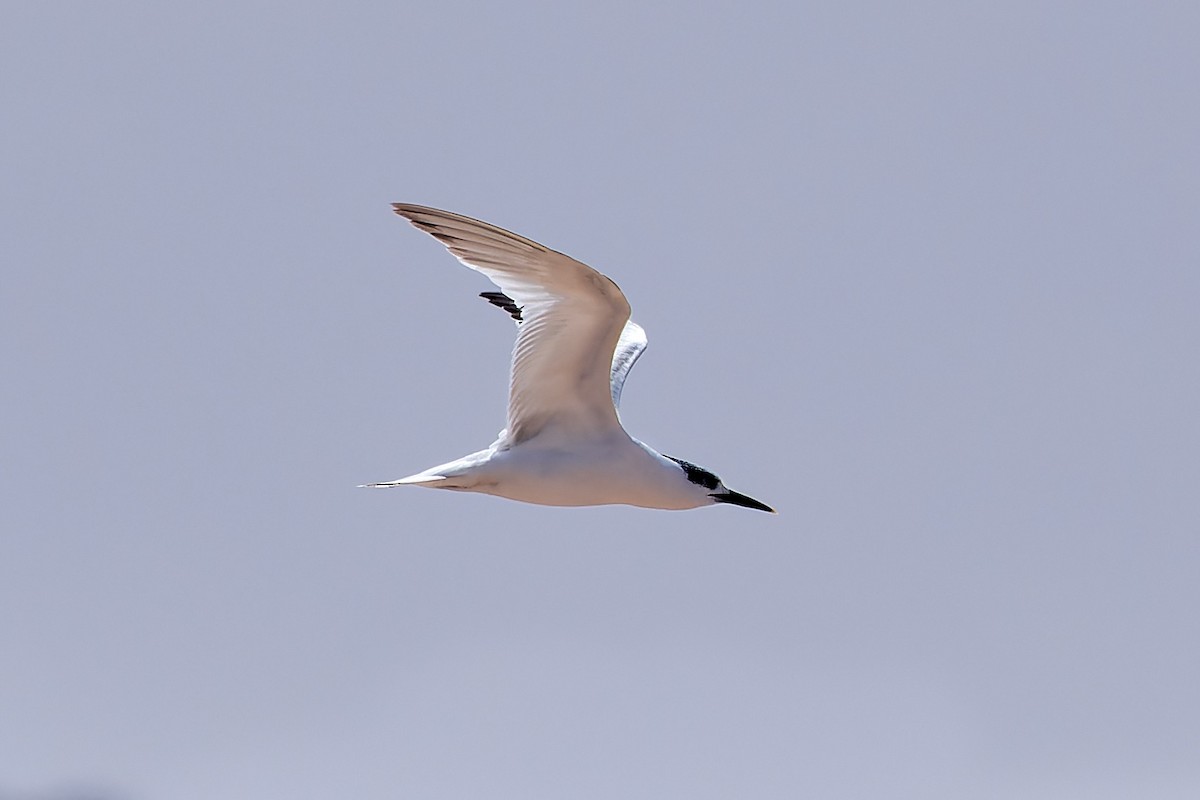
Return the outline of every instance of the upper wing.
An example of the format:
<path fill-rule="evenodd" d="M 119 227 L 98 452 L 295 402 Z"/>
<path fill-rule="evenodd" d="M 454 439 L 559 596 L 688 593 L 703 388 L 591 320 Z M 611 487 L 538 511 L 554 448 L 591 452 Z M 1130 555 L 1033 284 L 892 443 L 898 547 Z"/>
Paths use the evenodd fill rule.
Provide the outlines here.
<path fill-rule="evenodd" d="M 511 301 L 522 318 L 512 360 L 507 430 L 510 441 L 517 444 L 544 432 L 574 438 L 598 434 L 619 426 L 613 399 L 619 395 L 615 351 L 631 309 L 616 284 L 590 267 L 528 239 L 483 222 L 441 210 L 407 204 L 393 204 L 395 212 L 442 242 L 461 262 L 489 277 Z M 641 348 L 637 349 L 621 372 L 621 382 Z"/>
<path fill-rule="evenodd" d="M 648 341 L 644 329 L 629 319 L 623 328 L 614 351 L 610 376 L 612 400 L 615 407 L 619 408 L 623 385 L 631 369 L 647 347 Z M 493 305 L 505 311 L 520 325 L 522 318 L 522 309 L 516 305 L 514 301 L 502 292 L 484 292 L 479 295 Z"/>

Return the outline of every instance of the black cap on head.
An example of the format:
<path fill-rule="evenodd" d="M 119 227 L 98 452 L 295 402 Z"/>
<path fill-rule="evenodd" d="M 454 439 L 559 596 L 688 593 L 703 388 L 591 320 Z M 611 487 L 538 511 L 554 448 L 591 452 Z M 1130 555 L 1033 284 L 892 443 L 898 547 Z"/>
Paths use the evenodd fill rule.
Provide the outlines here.
<path fill-rule="evenodd" d="M 731 504 L 777 514 L 774 509 L 746 495 L 726 489 L 722 491 L 716 491 L 721 485 L 720 479 L 713 473 L 692 463 L 670 456 L 665 456 L 678 464 L 684 471 L 689 481 L 708 490 L 710 496 L 718 503 Z"/>
<path fill-rule="evenodd" d="M 711 472 L 703 468 L 689 462 L 668 455 L 664 456 L 677 463 L 684 471 L 689 481 L 711 491 L 717 488 L 720 484 L 719 478 Z"/>

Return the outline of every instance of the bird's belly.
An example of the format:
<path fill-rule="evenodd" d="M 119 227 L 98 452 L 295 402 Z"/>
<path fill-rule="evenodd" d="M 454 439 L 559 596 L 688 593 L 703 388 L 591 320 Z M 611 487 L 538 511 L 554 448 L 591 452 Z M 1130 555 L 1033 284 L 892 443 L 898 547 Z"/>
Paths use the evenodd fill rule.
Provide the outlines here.
<path fill-rule="evenodd" d="M 492 480 L 474 490 L 524 502 L 555 506 L 579 506 L 621 504 L 664 509 L 683 509 L 695 507 L 694 498 L 677 493 L 664 483 L 656 472 L 656 465 L 641 458 L 641 453 L 614 448 L 583 455 L 577 452 L 548 450 L 526 451 L 511 451 L 496 459 Z"/>

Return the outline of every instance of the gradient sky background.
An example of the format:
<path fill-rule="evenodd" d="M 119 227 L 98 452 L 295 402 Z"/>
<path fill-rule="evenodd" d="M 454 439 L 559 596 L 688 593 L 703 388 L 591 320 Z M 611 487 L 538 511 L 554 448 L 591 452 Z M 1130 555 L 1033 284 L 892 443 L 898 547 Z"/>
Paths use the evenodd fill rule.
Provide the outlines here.
<path fill-rule="evenodd" d="M 0 573 L 0 799 L 209 800 L 216 798 L 1192 798 L 1200 796 L 1200 232 L 1200 12 L 1190 3 L 519 3 L 7 3 L 0 15 L 2 203 Z M 487 445 L 503 424 L 512 322 L 475 296 L 491 286 L 390 212 L 391 200 L 435 205 L 495 222 L 588 262 L 621 284 L 652 344 L 625 388 L 623 419 L 634 434 L 780 509 L 779 517 L 729 507 L 671 514 L 626 508 L 555 509 L 428 490 L 362 491 L 356 484 L 402 476 Z"/>

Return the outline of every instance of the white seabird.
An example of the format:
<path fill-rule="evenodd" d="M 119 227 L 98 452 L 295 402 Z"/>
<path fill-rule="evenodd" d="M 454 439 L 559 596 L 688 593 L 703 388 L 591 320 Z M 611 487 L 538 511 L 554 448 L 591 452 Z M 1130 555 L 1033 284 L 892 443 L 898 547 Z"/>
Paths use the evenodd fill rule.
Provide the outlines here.
<path fill-rule="evenodd" d="M 395 212 L 443 243 L 463 264 L 485 275 L 502 291 L 481 293 L 482 297 L 512 315 L 519 328 L 512 358 L 507 426 L 489 448 L 398 480 L 369 484 L 372 488 L 410 485 L 484 493 L 530 503 L 557 506 L 624 504 L 649 508 L 679 510 L 724 503 L 775 513 L 768 505 L 727 488 L 714 473 L 688 462 L 658 453 L 623 430 L 617 411 L 625 378 L 648 344 L 644 330 L 630 319 L 630 305 L 613 280 L 582 263 L 535 242 L 492 225 L 457 214 L 421 206 L 396 203 Z"/>

